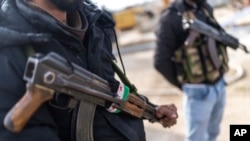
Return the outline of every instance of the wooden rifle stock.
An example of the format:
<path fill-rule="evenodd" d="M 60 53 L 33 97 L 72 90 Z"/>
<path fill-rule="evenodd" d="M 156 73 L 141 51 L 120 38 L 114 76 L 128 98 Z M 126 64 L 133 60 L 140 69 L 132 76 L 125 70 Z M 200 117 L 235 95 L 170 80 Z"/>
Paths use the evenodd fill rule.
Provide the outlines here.
<path fill-rule="evenodd" d="M 28 84 L 27 85 L 27 90 L 24 96 L 15 104 L 13 108 L 9 111 L 4 120 L 4 126 L 9 130 L 13 132 L 19 132 L 23 129 L 27 122 L 35 112 L 44 102 L 49 100 L 53 98 L 53 95 L 54 91 L 43 87 L 39 87 L 38 85 Z"/>

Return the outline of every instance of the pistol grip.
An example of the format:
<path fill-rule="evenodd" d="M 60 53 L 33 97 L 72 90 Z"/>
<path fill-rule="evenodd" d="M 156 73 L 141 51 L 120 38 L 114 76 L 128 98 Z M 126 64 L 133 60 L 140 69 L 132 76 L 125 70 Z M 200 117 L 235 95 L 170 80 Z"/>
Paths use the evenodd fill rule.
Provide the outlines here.
<path fill-rule="evenodd" d="M 4 119 L 4 125 L 9 131 L 16 132 L 20 132 L 24 127 L 28 121 L 35 112 L 44 102 L 49 100 L 53 98 L 53 94 L 54 92 L 53 90 L 38 86 L 39 85 L 29 85 L 28 83 L 26 92 L 25 94 L 12 108 L 7 114 Z"/>

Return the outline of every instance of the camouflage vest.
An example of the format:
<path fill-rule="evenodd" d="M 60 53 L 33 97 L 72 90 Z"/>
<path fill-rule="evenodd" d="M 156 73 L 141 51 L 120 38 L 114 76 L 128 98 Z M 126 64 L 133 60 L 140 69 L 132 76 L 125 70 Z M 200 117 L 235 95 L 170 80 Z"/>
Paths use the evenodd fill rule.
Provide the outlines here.
<path fill-rule="evenodd" d="M 212 39 L 207 39 L 209 38 L 205 36 L 193 31 L 189 30 L 189 34 L 184 43 L 183 46 L 177 49 L 174 54 L 175 61 L 177 68 L 177 78 L 180 83 L 212 83 L 219 79 L 220 78 L 222 74 L 228 71 L 228 58 L 227 51 L 225 46 L 216 42 Z M 196 18 L 192 11 L 188 11 L 183 13 L 183 20 L 188 20 L 191 18 Z M 211 54 L 211 45 L 214 46 L 213 52 Z M 214 59 L 217 58 L 216 62 Z M 206 10 L 205 12 L 207 14 L 208 14 Z"/>

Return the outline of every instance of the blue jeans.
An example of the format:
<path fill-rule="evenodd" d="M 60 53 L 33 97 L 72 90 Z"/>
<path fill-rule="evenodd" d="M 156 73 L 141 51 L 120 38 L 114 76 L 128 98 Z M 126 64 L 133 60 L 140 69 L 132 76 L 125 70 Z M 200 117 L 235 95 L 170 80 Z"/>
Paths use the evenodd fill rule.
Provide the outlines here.
<path fill-rule="evenodd" d="M 186 140 L 184 141 L 216 141 L 216 139 L 220 131 L 220 125 L 222 118 L 224 110 L 226 98 L 225 93 L 225 83 L 224 79 L 220 79 L 217 83 L 213 85 L 199 84 L 184 84 L 182 87 L 185 96 L 184 97 L 184 108 L 186 127 L 187 127 Z"/>

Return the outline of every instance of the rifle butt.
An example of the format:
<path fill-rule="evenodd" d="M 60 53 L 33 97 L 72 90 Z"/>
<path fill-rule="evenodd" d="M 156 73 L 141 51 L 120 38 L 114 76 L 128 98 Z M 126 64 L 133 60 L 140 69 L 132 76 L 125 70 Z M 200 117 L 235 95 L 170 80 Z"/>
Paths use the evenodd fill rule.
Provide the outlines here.
<path fill-rule="evenodd" d="M 27 85 L 27 90 L 25 94 L 12 108 L 7 114 L 4 119 L 4 125 L 9 131 L 14 132 L 16 133 L 21 131 L 24 127 L 28 121 L 37 110 L 44 102 L 49 100 L 53 98 L 53 93 L 55 92 L 49 89 L 43 88 L 42 88 L 36 85 Z"/>

